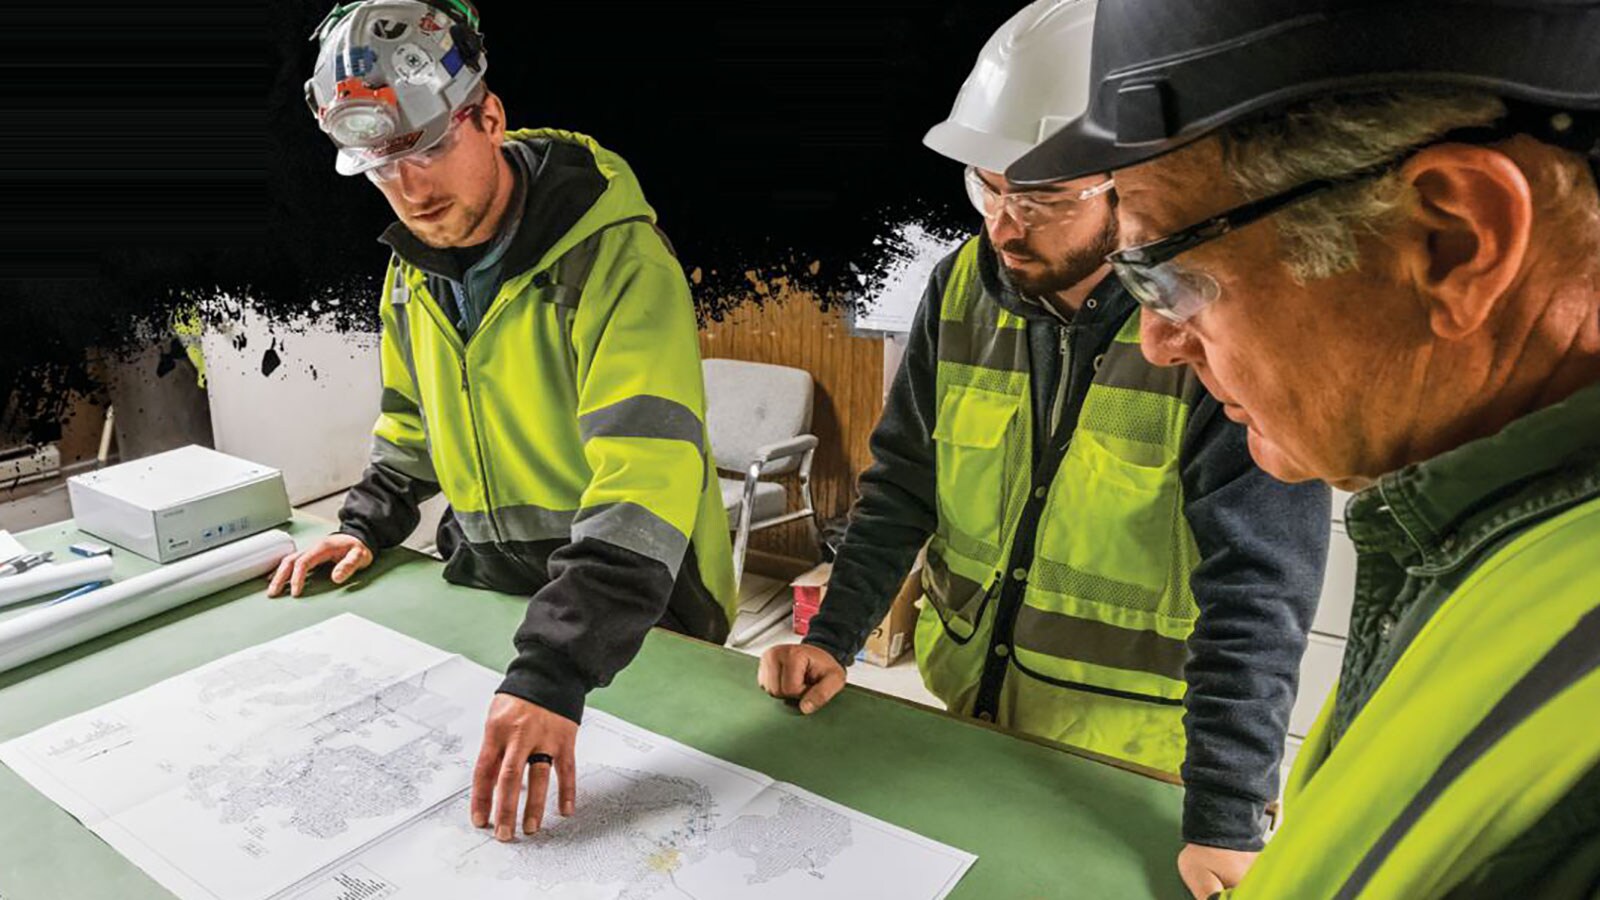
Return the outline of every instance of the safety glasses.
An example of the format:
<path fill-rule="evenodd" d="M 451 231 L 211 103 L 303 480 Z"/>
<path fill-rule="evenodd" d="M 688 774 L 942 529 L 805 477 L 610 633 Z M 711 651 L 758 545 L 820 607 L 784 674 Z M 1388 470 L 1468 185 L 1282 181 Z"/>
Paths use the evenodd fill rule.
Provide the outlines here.
<path fill-rule="evenodd" d="M 1428 147 L 1449 143 L 1485 145 L 1506 139 L 1517 130 L 1504 123 L 1489 126 L 1463 128 L 1403 152 L 1400 156 L 1362 168 L 1340 177 L 1310 181 L 1276 194 L 1245 203 L 1167 236 L 1113 253 L 1105 258 L 1123 285 L 1140 305 L 1177 324 L 1185 323 L 1220 297 L 1220 287 L 1212 275 L 1182 265 L 1175 258 L 1326 191 L 1387 175 Z"/>
<path fill-rule="evenodd" d="M 444 135 L 432 146 L 424 150 L 414 152 L 367 170 L 365 174 L 375 183 L 389 183 L 399 178 L 401 165 L 428 168 L 449 154 L 459 142 L 459 132 L 463 122 L 477 110 L 482 108 L 482 104 L 469 104 L 452 115 L 451 122 Z"/>
<path fill-rule="evenodd" d="M 1279 194 L 1241 205 L 1165 237 L 1112 253 L 1106 257 L 1119 280 L 1140 305 L 1175 323 L 1186 322 L 1220 297 L 1220 287 L 1212 275 L 1188 268 L 1175 261 L 1176 257 L 1264 218 L 1286 207 L 1336 187 L 1379 175 L 1397 164 L 1387 162 L 1342 179 L 1326 179 L 1306 183 Z"/>
<path fill-rule="evenodd" d="M 987 222 L 994 223 L 1008 208 L 1013 218 L 1025 228 L 1035 228 L 1055 224 L 1069 218 L 1077 204 L 1109 192 L 1115 185 L 1110 177 L 1102 183 L 1075 193 L 1048 194 L 1038 191 L 1012 192 L 1004 193 L 997 191 L 985 182 L 974 167 L 969 166 L 965 171 L 965 185 L 968 196 L 974 207 Z"/>

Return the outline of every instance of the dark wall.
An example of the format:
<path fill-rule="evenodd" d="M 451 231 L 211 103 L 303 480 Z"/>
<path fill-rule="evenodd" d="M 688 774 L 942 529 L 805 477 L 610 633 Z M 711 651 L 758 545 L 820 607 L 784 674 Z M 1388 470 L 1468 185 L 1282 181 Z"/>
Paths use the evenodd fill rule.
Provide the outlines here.
<path fill-rule="evenodd" d="M 301 91 L 316 49 L 306 38 L 328 9 L 325 2 L 86 4 L 12 11 L 12 24 L 34 37 L 8 60 L 22 76 L 0 86 L 10 137 L 0 143 L 0 309 L 0 386 L 17 389 L 11 418 L 48 424 L 51 403 L 67 387 L 93 387 L 82 367 L 90 348 L 115 345 L 141 317 L 158 322 L 183 297 L 242 292 L 275 314 L 306 310 L 314 298 L 356 298 L 374 289 L 385 255 L 373 239 L 389 219 L 382 197 L 363 179 L 336 176 L 331 147 L 306 112 Z M 910 218 L 943 225 L 972 224 L 961 205 L 959 167 L 920 146 L 922 132 L 945 115 L 981 44 L 1015 7 L 988 2 L 637 2 L 552 4 L 487 0 L 480 5 L 490 62 L 488 82 L 505 100 L 514 126 L 556 126 L 588 133 L 631 161 L 687 267 L 707 274 L 696 294 L 706 309 L 745 287 L 745 270 L 793 274 L 833 300 L 855 285 L 850 266 L 872 272 L 875 240 Z M 375 307 L 348 304 L 348 324 L 372 326 Z"/>

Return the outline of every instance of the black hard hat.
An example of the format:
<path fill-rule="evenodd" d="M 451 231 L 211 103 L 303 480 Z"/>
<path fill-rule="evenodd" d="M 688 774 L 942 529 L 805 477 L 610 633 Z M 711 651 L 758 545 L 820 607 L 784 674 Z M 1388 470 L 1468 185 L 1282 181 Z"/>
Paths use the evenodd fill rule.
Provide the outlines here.
<path fill-rule="evenodd" d="M 1126 168 L 1179 148 L 1223 126 L 1324 94 L 1442 86 L 1485 90 L 1510 100 L 1572 112 L 1600 111 L 1600 0 L 1100 0 L 1095 27 L 1089 110 L 1009 167 L 1006 178 L 1017 183 L 1042 183 Z M 1595 155 L 1600 147 L 1573 147 Z"/>

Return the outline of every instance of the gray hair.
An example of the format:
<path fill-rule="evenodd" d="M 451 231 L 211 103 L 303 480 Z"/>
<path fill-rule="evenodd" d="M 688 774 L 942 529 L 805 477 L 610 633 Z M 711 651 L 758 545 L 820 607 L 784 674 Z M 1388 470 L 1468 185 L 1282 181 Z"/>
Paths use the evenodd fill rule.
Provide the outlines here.
<path fill-rule="evenodd" d="M 1397 158 L 1406 151 L 1459 128 L 1490 124 L 1507 114 L 1505 104 L 1493 94 L 1469 90 L 1442 89 L 1382 92 L 1324 98 L 1294 106 L 1281 116 L 1232 126 L 1221 134 L 1224 170 L 1248 198 L 1264 197 L 1312 180 L 1342 177 L 1366 167 Z M 1382 234 L 1414 200 L 1414 192 L 1396 172 L 1333 189 L 1277 213 L 1274 218 L 1286 248 L 1285 263 L 1299 284 L 1360 268 L 1359 237 Z"/>

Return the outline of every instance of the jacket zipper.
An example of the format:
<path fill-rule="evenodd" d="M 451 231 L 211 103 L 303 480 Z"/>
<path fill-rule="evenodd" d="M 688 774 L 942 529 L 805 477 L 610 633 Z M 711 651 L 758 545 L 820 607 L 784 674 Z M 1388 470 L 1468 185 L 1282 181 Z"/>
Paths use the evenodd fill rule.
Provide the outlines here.
<path fill-rule="evenodd" d="M 495 301 L 491 303 L 469 340 L 460 344 L 460 367 L 462 388 L 466 398 L 469 420 L 475 453 L 478 461 L 482 488 L 484 492 L 486 512 L 497 547 L 504 552 L 505 539 L 499 524 L 492 495 L 489 465 L 483 450 L 483 440 L 477 424 L 478 416 L 468 373 L 467 358 L 471 343 L 487 332 L 489 327 L 510 303 L 505 293 L 509 280 L 500 284 Z M 526 274 L 517 277 L 531 279 L 538 273 Z M 452 328 L 448 334 L 455 334 Z"/>
<path fill-rule="evenodd" d="M 476 460 L 479 466 L 479 482 L 485 498 L 486 516 L 497 544 L 504 542 L 494 508 L 487 459 L 483 451 L 481 435 L 478 428 L 478 415 L 468 373 L 467 351 L 471 341 L 463 342 L 453 326 L 446 322 L 430 296 L 425 296 L 421 305 L 428 311 L 428 316 L 458 353 L 458 364 L 461 388 L 467 403 L 468 424 Z M 505 304 L 496 302 L 489 309 L 473 334 L 474 339 L 485 332 L 485 328 Z"/>
<path fill-rule="evenodd" d="M 1060 361 L 1061 366 L 1056 395 L 1051 411 L 1048 434 L 1046 439 L 1047 443 L 1055 438 L 1059 428 L 1067 397 L 1070 392 L 1072 373 L 1072 360 L 1071 339 L 1073 330 L 1071 326 L 1064 326 L 1059 337 Z"/>
<path fill-rule="evenodd" d="M 484 491 L 486 514 L 497 544 L 504 543 L 495 512 L 494 505 L 490 492 L 490 481 L 487 461 L 482 448 L 482 442 L 477 423 L 478 418 L 470 382 L 464 353 L 459 360 L 461 379 L 461 386 L 466 399 L 469 423 L 475 454 L 479 465 L 480 481 Z"/>

